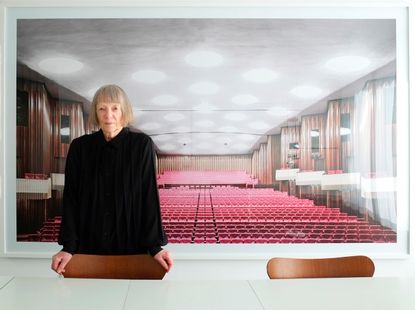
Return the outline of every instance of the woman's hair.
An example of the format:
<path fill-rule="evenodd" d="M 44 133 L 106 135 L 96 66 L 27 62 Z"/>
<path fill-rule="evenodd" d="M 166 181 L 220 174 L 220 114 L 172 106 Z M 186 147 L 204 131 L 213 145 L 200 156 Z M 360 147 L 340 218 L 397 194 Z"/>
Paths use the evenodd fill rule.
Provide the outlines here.
<path fill-rule="evenodd" d="M 122 114 L 124 123 L 123 126 L 129 125 L 133 120 L 133 113 L 132 106 L 126 94 L 122 88 L 116 85 L 104 85 L 97 90 L 93 98 L 91 109 L 89 115 L 89 121 L 91 125 L 98 126 L 98 121 L 96 108 L 98 103 L 119 103 L 121 107 Z"/>

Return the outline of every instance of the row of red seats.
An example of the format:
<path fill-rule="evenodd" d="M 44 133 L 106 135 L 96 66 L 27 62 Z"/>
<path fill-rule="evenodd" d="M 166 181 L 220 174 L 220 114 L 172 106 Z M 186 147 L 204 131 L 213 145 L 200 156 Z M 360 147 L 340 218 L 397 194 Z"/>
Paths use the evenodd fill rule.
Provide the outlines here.
<path fill-rule="evenodd" d="M 172 184 L 236 184 L 240 184 L 253 185 L 258 183 L 258 180 L 254 178 L 250 175 L 243 171 L 166 171 L 159 175 L 157 181 L 159 185 Z"/>
<path fill-rule="evenodd" d="M 219 200 L 233 200 L 237 198 L 248 198 L 240 192 L 248 191 L 252 193 L 253 189 L 229 189 L 234 195 L 233 197 L 220 196 L 221 189 L 215 188 L 208 191 L 204 190 L 201 195 L 212 195 L 212 204 L 199 204 L 190 208 L 193 212 L 189 211 L 189 206 L 168 205 L 162 206 L 162 215 L 169 219 L 165 226 L 166 231 L 172 243 L 321 243 L 325 243 L 396 242 L 396 233 L 379 225 L 372 225 L 356 217 L 341 212 L 339 208 L 328 208 L 324 206 L 314 206 L 311 200 L 303 200 L 293 197 L 287 200 L 298 202 L 292 206 L 274 204 L 240 205 L 215 204 Z M 260 201 L 262 197 L 258 194 L 254 196 Z M 274 197 L 267 192 L 267 197 Z M 240 195 L 235 195 L 236 191 Z"/>
<path fill-rule="evenodd" d="M 48 175 L 41 173 L 24 173 L 24 178 L 27 179 L 36 179 L 47 180 L 49 178 Z"/>

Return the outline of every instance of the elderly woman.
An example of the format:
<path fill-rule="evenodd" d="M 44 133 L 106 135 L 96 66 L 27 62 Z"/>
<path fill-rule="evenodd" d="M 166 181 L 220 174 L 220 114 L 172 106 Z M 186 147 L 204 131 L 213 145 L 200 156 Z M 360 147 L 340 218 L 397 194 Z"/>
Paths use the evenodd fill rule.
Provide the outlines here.
<path fill-rule="evenodd" d="M 168 271 L 172 268 L 173 262 L 169 252 L 161 248 L 167 241 L 162 226 L 155 168 L 155 155 L 152 141 L 147 135 L 133 131 L 126 126 L 133 120 L 132 107 L 126 94 L 121 88 L 115 85 L 107 85 L 98 89 L 93 99 L 90 116 L 91 123 L 99 126 L 100 130 L 92 134 L 85 135 L 73 140 L 70 146 L 66 162 L 62 222 L 59 239 L 59 244 L 63 246 L 62 250 L 53 256 L 51 268 L 58 273 L 62 273 L 74 253 L 112 255 L 149 253 Z"/>

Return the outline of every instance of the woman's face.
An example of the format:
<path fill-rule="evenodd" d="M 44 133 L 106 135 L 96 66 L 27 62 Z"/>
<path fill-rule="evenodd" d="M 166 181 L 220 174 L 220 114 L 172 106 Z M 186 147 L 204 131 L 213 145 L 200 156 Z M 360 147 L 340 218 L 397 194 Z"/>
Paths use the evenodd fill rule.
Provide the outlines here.
<path fill-rule="evenodd" d="M 123 117 L 120 103 L 103 102 L 99 102 L 96 107 L 96 111 L 99 125 L 101 129 L 105 132 L 112 132 L 119 131 L 123 126 Z"/>

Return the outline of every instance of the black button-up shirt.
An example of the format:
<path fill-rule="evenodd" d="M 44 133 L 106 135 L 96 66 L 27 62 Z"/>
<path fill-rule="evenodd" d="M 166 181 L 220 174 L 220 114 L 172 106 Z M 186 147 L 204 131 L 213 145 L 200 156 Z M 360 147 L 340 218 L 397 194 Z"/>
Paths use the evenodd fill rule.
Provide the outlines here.
<path fill-rule="evenodd" d="M 118 135 L 107 143 L 101 131 L 75 139 L 71 144 L 66 163 L 62 223 L 59 240 L 59 244 L 63 245 L 63 250 L 72 253 L 99 254 L 133 254 L 148 253 L 155 255 L 167 241 L 162 227 L 158 192 L 157 188 L 155 168 L 155 155 L 152 141 L 147 135 L 124 128 Z"/>

